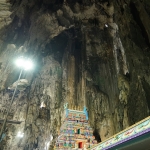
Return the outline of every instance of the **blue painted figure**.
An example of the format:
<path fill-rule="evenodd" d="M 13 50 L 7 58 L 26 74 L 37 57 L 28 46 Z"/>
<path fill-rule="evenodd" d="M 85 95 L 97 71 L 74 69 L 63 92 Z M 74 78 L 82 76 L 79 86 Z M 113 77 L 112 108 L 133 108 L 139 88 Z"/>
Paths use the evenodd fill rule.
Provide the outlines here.
<path fill-rule="evenodd" d="M 88 113 L 86 107 L 84 106 L 83 112 L 84 112 L 86 116 L 86 120 L 88 120 Z"/>
<path fill-rule="evenodd" d="M 68 109 L 68 103 L 66 103 L 65 105 L 64 103 L 64 108 L 66 111 L 66 117 L 68 117 L 69 110 Z"/>

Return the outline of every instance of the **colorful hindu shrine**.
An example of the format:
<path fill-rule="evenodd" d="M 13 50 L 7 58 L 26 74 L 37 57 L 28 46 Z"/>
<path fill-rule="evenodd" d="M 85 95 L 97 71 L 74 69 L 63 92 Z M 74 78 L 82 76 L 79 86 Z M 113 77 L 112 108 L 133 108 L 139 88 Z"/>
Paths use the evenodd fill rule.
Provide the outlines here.
<path fill-rule="evenodd" d="M 82 149 L 86 150 L 86 149 L 90 148 L 96 144 L 97 144 L 97 140 L 96 142 L 94 135 L 93 137 L 93 131 L 91 127 L 89 126 L 88 121 L 88 114 L 85 106 L 83 111 L 82 111 L 67 109 L 67 106 L 65 109 L 65 113 L 63 121 L 63 123 L 60 129 L 60 133 L 56 142 L 55 148 L 53 149 L 58 150 L 78 149 Z"/>

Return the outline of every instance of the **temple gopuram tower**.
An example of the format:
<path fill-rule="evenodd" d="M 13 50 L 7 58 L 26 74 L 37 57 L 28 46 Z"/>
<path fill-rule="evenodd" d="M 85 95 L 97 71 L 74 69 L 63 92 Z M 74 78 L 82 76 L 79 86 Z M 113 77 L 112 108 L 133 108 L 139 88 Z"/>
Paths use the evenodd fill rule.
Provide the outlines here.
<path fill-rule="evenodd" d="M 57 140 L 55 146 L 54 150 L 73 150 L 71 149 L 80 150 L 85 150 L 92 147 L 95 144 L 97 144 L 97 140 L 96 142 L 94 135 L 93 137 L 93 131 L 91 127 L 89 126 L 88 121 L 88 114 L 85 106 L 83 110 L 84 111 L 72 110 L 67 108 L 67 103 L 65 106 L 65 112 L 62 126 L 61 126 L 59 135 Z"/>

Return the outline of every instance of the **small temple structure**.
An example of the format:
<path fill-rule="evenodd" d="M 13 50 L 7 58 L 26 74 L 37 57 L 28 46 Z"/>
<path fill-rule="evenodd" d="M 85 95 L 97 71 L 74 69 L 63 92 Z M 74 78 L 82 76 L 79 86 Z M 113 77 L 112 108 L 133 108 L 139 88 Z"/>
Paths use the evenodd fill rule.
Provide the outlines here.
<path fill-rule="evenodd" d="M 89 126 L 88 121 L 88 114 L 85 106 L 83 110 L 84 111 L 72 110 L 67 108 L 67 105 L 65 105 L 65 113 L 62 126 L 61 126 L 59 135 L 57 140 L 55 146 L 54 150 L 73 150 L 71 149 L 78 150 L 85 150 L 92 147 L 93 146 L 97 144 L 97 140 L 96 142 L 94 135 L 93 137 L 93 131 L 91 127 Z"/>

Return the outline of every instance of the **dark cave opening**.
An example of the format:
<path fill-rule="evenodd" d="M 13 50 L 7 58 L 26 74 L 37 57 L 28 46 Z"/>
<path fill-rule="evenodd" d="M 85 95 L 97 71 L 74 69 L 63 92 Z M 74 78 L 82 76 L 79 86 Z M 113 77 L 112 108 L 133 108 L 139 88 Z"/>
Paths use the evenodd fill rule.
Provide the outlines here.
<path fill-rule="evenodd" d="M 41 55 L 44 57 L 48 56 L 49 55 L 54 55 L 54 57 L 57 61 L 61 63 L 62 59 L 64 53 L 68 43 L 68 39 L 67 35 L 62 32 L 61 34 L 60 34 L 56 37 L 51 40 L 51 42 L 46 45 L 44 50 L 43 50 Z"/>
<path fill-rule="evenodd" d="M 13 20 L 11 24 L 8 26 L 7 26 L 6 30 L 8 31 L 6 35 L 4 40 L 6 41 L 4 42 L 12 43 L 16 45 L 18 47 L 22 46 L 27 37 L 28 33 L 28 29 L 30 25 L 30 22 L 28 18 L 29 18 L 29 14 L 26 13 L 26 15 L 23 22 L 22 20 L 21 22 L 19 21 L 20 19 L 19 17 L 15 15 L 16 16 L 11 15 L 13 16 L 10 16 Z M 20 22 L 20 26 L 18 26 L 19 22 Z"/>
<path fill-rule="evenodd" d="M 75 57 L 77 61 L 78 66 L 79 65 L 81 60 L 82 54 L 81 55 L 82 42 L 80 38 L 76 38 L 79 37 L 81 37 L 80 32 L 78 33 L 76 33 L 75 29 L 73 28 L 71 28 L 71 29 L 63 31 L 63 32 L 51 40 L 51 42 L 46 45 L 44 50 L 42 50 L 41 54 L 44 58 L 45 57 L 49 55 L 54 55 L 54 57 L 57 61 L 61 63 L 62 61 L 63 56 L 66 50 L 70 52 L 69 53 Z M 75 34 L 79 34 L 77 35 Z"/>
<path fill-rule="evenodd" d="M 138 26 L 140 27 L 142 35 L 143 35 L 143 37 L 145 40 L 148 46 L 149 45 L 150 47 L 149 39 L 144 26 L 140 18 L 139 13 L 134 3 L 132 2 L 131 1 L 130 6 L 131 13 Z"/>
<path fill-rule="evenodd" d="M 63 5 L 64 1 L 65 0 L 54 0 L 56 1 L 43 0 L 42 2 L 45 8 L 46 11 L 47 9 L 51 11 L 57 11 L 59 9 L 61 9 L 59 8 Z M 55 6 L 55 7 L 54 8 L 54 6 Z"/>
<path fill-rule="evenodd" d="M 78 1 L 70 0 L 66 0 L 67 3 L 73 5 L 77 2 L 77 3 L 82 4 L 83 4 L 83 0 L 76 0 Z"/>
<path fill-rule="evenodd" d="M 96 128 L 93 132 L 93 136 L 94 135 L 96 140 L 97 140 L 98 143 L 102 141 L 101 140 L 99 133 L 97 129 Z"/>
<path fill-rule="evenodd" d="M 147 102 L 149 110 L 150 110 L 150 98 L 149 100 L 150 96 L 150 91 L 149 93 L 150 89 L 150 86 L 145 79 L 144 77 L 142 80 L 142 82 L 143 88 L 145 92 L 145 95 Z M 150 113 L 149 112 L 149 114 L 150 114 Z"/>

